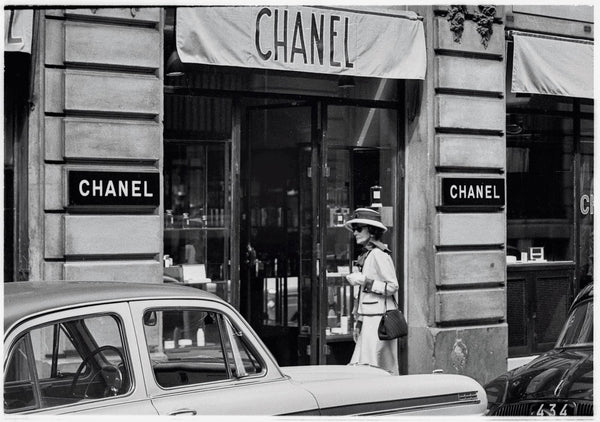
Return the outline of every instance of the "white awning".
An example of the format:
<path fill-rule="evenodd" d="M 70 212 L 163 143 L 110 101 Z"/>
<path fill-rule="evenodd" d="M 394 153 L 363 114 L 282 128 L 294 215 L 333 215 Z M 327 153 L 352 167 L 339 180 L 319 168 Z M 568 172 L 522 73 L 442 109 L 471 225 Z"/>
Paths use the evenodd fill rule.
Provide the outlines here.
<path fill-rule="evenodd" d="M 402 79 L 424 79 L 426 66 L 425 43 L 423 24 L 414 12 L 406 12 L 391 14 L 344 8 L 285 6 L 267 6 L 217 7 L 177 7 L 176 30 L 176 47 L 182 62 L 216 65 L 372 77 Z"/>
<path fill-rule="evenodd" d="M 594 91 L 593 86 L 593 41 L 579 40 L 525 33 L 513 31 L 514 50 L 512 74 L 511 92 L 541 94 L 585 98 L 593 98 Z"/>
<path fill-rule="evenodd" d="M 34 13 L 32 9 L 22 9 L 8 10 L 4 10 L 4 28 L 5 52 L 21 52 L 31 54 L 33 19 Z"/>

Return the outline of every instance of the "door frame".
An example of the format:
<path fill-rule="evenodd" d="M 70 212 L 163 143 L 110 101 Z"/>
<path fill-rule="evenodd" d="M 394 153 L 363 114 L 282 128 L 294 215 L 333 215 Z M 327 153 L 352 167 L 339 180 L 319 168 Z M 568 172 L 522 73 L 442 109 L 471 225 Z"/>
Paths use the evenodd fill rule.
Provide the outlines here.
<path fill-rule="evenodd" d="M 282 103 L 260 106 L 243 106 L 239 100 L 234 102 L 235 107 L 234 116 L 238 116 L 233 127 L 240 144 L 236 151 L 241 151 L 241 143 L 246 141 L 248 137 L 247 128 L 242 129 L 239 116 L 245 112 L 247 117 L 249 110 L 288 107 L 311 106 L 311 189 L 313 214 L 312 223 L 312 274 L 311 307 L 310 364 L 325 364 L 327 352 L 325 333 L 327 310 L 326 301 L 321 300 L 327 296 L 325 247 L 326 229 L 327 214 L 326 187 L 328 170 L 327 165 L 328 148 L 327 141 L 327 129 L 328 107 L 333 106 L 366 107 L 395 110 L 397 114 L 397 136 L 396 165 L 397 172 L 393 187 L 395 200 L 394 224 L 396 228 L 396 242 L 392 247 L 395 251 L 396 272 L 400 283 L 399 304 L 403 310 L 405 301 L 404 264 L 404 255 L 403 250 L 405 234 L 404 220 L 405 172 L 404 160 L 405 156 L 405 126 L 406 122 L 403 105 L 404 91 L 404 84 L 399 84 L 399 98 L 398 102 L 315 97 L 302 95 L 240 93 L 241 97 L 251 99 L 280 100 Z M 406 373 L 406 341 L 399 342 L 401 373 Z M 249 220 L 241 221 L 241 214 L 248 209 L 248 203 L 238 205 L 239 215 L 236 216 L 240 226 L 249 224 Z M 234 166 L 234 172 L 239 178 L 241 161 L 238 157 L 238 167 Z M 241 289 L 239 282 L 231 288 Z M 243 189 L 241 182 L 238 182 L 239 190 Z M 241 281 L 241 274 L 234 278 Z M 299 280 L 299 289 L 303 281 Z M 233 305 L 239 307 L 239 301 Z M 239 245 L 240 250 L 246 245 Z M 238 236 L 239 241 L 243 240 Z"/>

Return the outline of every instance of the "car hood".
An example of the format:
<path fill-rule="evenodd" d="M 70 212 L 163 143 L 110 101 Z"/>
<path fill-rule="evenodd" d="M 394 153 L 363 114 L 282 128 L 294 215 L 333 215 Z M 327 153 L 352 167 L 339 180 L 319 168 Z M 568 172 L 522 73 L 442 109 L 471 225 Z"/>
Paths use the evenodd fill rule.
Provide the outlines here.
<path fill-rule="evenodd" d="M 281 367 L 283 373 L 289 376 L 296 382 L 302 383 L 311 382 L 339 380 L 343 380 L 355 378 L 364 378 L 390 375 L 388 372 L 380 368 L 364 365 L 314 365 L 310 366 L 305 366 Z"/>
<path fill-rule="evenodd" d="M 424 408 L 440 408 L 447 412 L 449 408 L 458 413 L 462 412 L 478 414 L 482 414 L 487 405 L 487 399 L 482 386 L 473 379 L 462 375 L 442 374 L 430 374 L 394 376 L 384 370 L 378 368 L 358 365 L 338 366 L 325 366 L 282 367 L 282 371 L 314 396 L 319 404 L 322 415 L 328 415 L 327 410 L 336 409 L 333 414 L 340 414 L 342 408 L 350 414 L 358 413 L 367 414 L 385 413 L 393 409 L 407 412 Z M 472 406 L 468 410 L 462 404 Z"/>
<path fill-rule="evenodd" d="M 578 348 L 576 349 L 555 349 L 540 356 L 522 367 L 515 369 L 509 373 L 507 394 L 505 402 L 508 403 L 525 400 L 532 400 L 566 398 L 572 399 L 593 400 L 593 348 Z"/>

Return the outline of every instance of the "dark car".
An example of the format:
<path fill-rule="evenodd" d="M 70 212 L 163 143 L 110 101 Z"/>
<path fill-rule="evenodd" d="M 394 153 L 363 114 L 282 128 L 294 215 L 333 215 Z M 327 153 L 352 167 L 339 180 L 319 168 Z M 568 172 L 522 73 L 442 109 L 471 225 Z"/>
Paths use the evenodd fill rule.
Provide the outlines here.
<path fill-rule="evenodd" d="M 512 370 L 498 377 L 485 386 L 488 399 L 488 416 L 593 416 L 593 284 L 589 284 L 579 293 L 570 308 L 568 318 L 554 348 L 521 367 Z"/>

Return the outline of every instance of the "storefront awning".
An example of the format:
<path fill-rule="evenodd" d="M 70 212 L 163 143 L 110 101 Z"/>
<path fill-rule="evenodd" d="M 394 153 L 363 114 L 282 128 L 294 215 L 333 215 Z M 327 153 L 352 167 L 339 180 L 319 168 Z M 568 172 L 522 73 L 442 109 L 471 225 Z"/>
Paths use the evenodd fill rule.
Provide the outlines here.
<path fill-rule="evenodd" d="M 279 6 L 251 6 L 245 7 L 177 7 L 176 32 L 176 47 L 182 62 L 215 65 L 383 78 L 404 79 L 424 79 L 426 66 L 425 43 L 423 25 L 414 12 L 396 12 L 392 14 L 336 8 Z"/>
<path fill-rule="evenodd" d="M 4 25 L 4 51 L 9 52 L 19 52 L 31 54 L 33 19 L 33 9 L 27 10 L 4 10 Z"/>
<path fill-rule="evenodd" d="M 593 41 L 577 40 L 541 35 L 524 33 L 513 31 L 514 52 L 512 74 L 512 92 L 540 94 L 587 98 L 593 98 Z"/>

